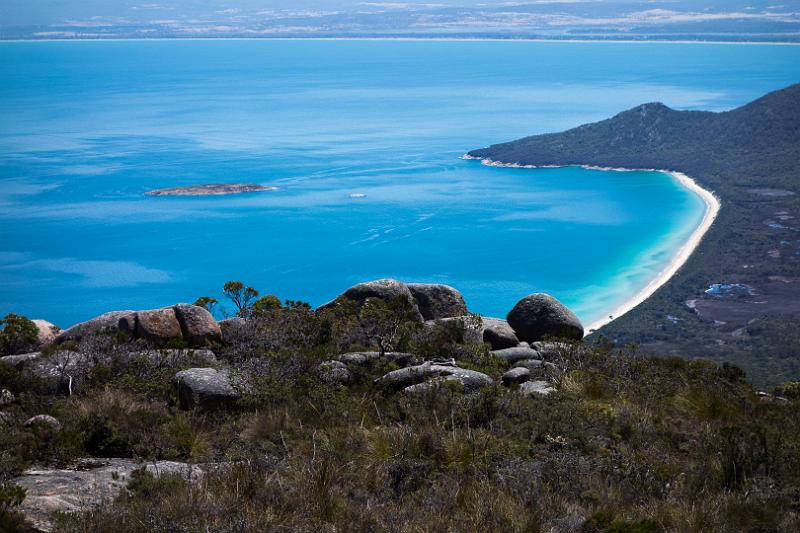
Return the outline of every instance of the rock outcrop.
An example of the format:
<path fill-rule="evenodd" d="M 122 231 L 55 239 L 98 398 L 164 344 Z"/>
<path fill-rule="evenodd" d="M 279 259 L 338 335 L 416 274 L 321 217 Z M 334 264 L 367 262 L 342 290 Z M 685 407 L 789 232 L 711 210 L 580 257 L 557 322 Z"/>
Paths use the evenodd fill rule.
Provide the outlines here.
<path fill-rule="evenodd" d="M 56 337 L 62 330 L 57 326 L 45 320 L 39 319 L 31 320 L 38 329 L 37 338 L 37 346 L 40 348 L 53 343 Z"/>
<path fill-rule="evenodd" d="M 139 463 L 130 459 L 97 459 L 93 458 L 80 461 L 69 469 L 43 469 L 35 468 L 25 471 L 22 476 L 13 479 L 12 482 L 26 490 L 26 495 L 20 509 L 37 530 L 46 532 L 53 531 L 52 515 L 57 512 L 66 513 L 86 512 L 96 508 L 105 502 L 113 500 L 127 485 L 135 468 L 143 468 L 156 477 L 167 473 L 180 475 L 191 482 L 202 477 L 202 469 L 197 465 L 167 461 L 159 461 L 152 463 Z"/>
<path fill-rule="evenodd" d="M 451 286 L 440 284 L 422 284 L 415 283 L 406 285 L 415 301 L 424 320 L 434 320 L 443 318 L 463 316 L 468 314 L 468 310 L 464 299 L 460 292 Z"/>
<path fill-rule="evenodd" d="M 487 375 L 479 372 L 461 368 L 452 363 L 440 363 L 428 361 L 420 365 L 395 370 L 388 373 L 375 381 L 376 384 L 389 390 L 399 390 L 422 383 L 433 378 L 444 377 L 450 380 L 456 380 L 462 384 L 465 392 L 474 392 L 486 386 L 492 385 L 494 381 Z"/>
<path fill-rule="evenodd" d="M 111 311 L 89 320 L 75 325 L 63 331 L 55 337 L 55 342 L 60 343 L 70 340 L 79 340 L 86 336 L 103 333 L 114 333 L 121 332 L 133 335 L 135 334 L 137 317 L 135 311 L 125 310 L 127 311 Z"/>
<path fill-rule="evenodd" d="M 31 352 L 31 353 L 12 355 L 0 357 L 0 362 L 14 367 L 18 369 L 22 369 L 41 357 L 41 352 Z"/>
<path fill-rule="evenodd" d="M 521 384 L 518 390 L 522 394 L 526 396 L 535 395 L 547 396 L 557 391 L 549 382 L 541 380 L 536 380 L 534 381 L 527 381 Z"/>
<path fill-rule="evenodd" d="M 57 419 L 49 415 L 41 414 L 32 417 L 27 420 L 24 425 L 27 427 L 33 427 L 40 426 L 47 427 L 54 431 L 59 431 L 61 428 L 61 423 Z"/>
<path fill-rule="evenodd" d="M 55 344 L 71 340 L 79 341 L 87 336 L 105 333 L 114 334 L 120 332 L 145 339 L 156 344 L 163 344 L 173 341 L 183 341 L 191 346 L 202 347 L 222 339 L 222 333 L 219 325 L 205 308 L 187 304 L 176 304 L 178 305 L 158 309 L 137 311 L 112 311 L 73 326 L 59 333 L 54 340 Z"/>
<path fill-rule="evenodd" d="M 318 310 L 322 310 L 334 307 L 338 304 L 344 302 L 352 302 L 361 307 L 368 299 L 375 298 L 388 302 L 401 299 L 407 302 L 413 319 L 420 322 L 424 321 L 422 316 L 408 286 L 396 280 L 390 279 L 380 279 L 372 281 L 358 284 L 348 289 L 334 300 L 319 307 Z"/>
<path fill-rule="evenodd" d="M 238 401 L 241 396 L 240 392 L 234 387 L 228 371 L 209 368 L 193 368 L 177 372 L 172 380 L 176 387 L 181 409 L 191 409 L 196 407 L 206 410 L 210 410 L 233 405 Z"/>
<path fill-rule="evenodd" d="M 146 339 L 157 344 L 163 344 L 170 341 L 182 338 L 182 331 L 175 312 L 172 308 L 164 308 L 160 309 L 141 311 L 137 312 L 137 320 L 135 332 L 137 337 Z"/>
<path fill-rule="evenodd" d="M 541 341 L 547 336 L 579 340 L 583 338 L 583 327 L 578 318 L 565 306 L 553 297 L 543 293 L 529 295 L 520 300 L 508 314 L 507 320 L 520 340 L 531 342 Z"/>
<path fill-rule="evenodd" d="M 327 383 L 347 385 L 353 382 L 353 375 L 343 362 L 334 360 L 322 362 L 318 367 L 319 376 L 321 380 Z"/>

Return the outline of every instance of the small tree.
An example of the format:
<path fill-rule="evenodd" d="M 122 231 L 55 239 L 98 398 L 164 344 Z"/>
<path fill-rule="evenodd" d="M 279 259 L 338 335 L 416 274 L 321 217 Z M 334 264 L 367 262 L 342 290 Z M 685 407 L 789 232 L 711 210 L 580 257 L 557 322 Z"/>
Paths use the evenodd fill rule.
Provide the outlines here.
<path fill-rule="evenodd" d="M 205 308 L 207 310 L 213 315 L 216 307 L 219 302 L 216 298 L 205 296 L 200 296 L 193 304 L 193 305 Z"/>
<path fill-rule="evenodd" d="M 227 298 L 231 300 L 237 311 L 236 316 L 243 317 L 247 317 L 251 315 L 254 300 L 258 297 L 258 291 L 252 287 L 246 286 L 240 281 L 227 281 L 223 287 L 223 292 Z"/>
<path fill-rule="evenodd" d="M 281 302 L 275 295 L 265 295 L 258 299 L 253 303 L 252 310 L 253 315 L 258 316 L 266 316 L 273 312 L 281 309 Z"/>
<path fill-rule="evenodd" d="M 358 319 L 359 326 L 369 339 L 377 345 L 381 355 L 394 350 L 409 340 L 410 335 L 417 325 L 414 321 L 414 310 L 405 298 L 399 297 L 387 302 L 377 298 L 368 298 L 359 310 Z"/>
<path fill-rule="evenodd" d="M 0 320 L 0 325 L 3 329 L 0 332 L 0 352 L 4 355 L 9 355 L 19 353 L 30 350 L 35 346 L 38 340 L 38 328 L 32 321 L 23 316 L 10 313 L 2 320 Z"/>

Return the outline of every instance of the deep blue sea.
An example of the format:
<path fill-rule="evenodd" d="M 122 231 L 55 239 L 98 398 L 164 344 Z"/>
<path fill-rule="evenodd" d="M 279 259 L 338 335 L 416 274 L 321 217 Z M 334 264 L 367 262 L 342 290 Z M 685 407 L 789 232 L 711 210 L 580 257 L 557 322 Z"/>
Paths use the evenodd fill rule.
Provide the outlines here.
<path fill-rule="evenodd" d="M 238 278 L 266 293 L 321 304 L 356 282 L 384 277 L 408 281 L 449 283 L 462 291 L 473 311 L 502 317 L 519 298 L 531 292 L 547 291 L 571 306 L 586 323 L 599 318 L 647 284 L 700 222 L 705 205 L 667 175 L 647 172 L 617 173 L 570 168 L 541 170 L 492 168 L 458 158 L 467 150 L 531 134 L 556 131 L 610 116 L 642 102 L 661 101 L 677 109 L 726 110 L 800 79 L 800 47 L 757 45 L 392 41 L 200 41 L 0 42 L 0 314 L 15 312 L 66 326 L 108 310 L 151 308 L 218 294 L 224 281 Z M 279 187 L 278 191 L 226 197 L 174 198 L 143 196 L 148 189 L 217 182 L 255 182 Z"/>

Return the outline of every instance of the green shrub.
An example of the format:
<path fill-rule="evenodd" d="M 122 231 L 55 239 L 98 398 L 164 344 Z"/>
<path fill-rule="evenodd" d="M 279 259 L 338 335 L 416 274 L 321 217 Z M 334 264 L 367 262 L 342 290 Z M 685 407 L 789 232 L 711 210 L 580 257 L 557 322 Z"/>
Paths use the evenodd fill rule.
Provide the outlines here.
<path fill-rule="evenodd" d="M 29 529 L 26 525 L 24 515 L 17 510 L 24 500 L 26 492 L 25 489 L 16 485 L 5 483 L 0 483 L 0 531 L 7 532 L 25 531 Z"/>
<path fill-rule="evenodd" d="M 38 336 L 38 328 L 33 322 L 25 317 L 11 313 L 7 315 L 0 322 L 2 329 L 0 332 L 0 352 L 3 356 L 31 351 L 37 342 Z"/>

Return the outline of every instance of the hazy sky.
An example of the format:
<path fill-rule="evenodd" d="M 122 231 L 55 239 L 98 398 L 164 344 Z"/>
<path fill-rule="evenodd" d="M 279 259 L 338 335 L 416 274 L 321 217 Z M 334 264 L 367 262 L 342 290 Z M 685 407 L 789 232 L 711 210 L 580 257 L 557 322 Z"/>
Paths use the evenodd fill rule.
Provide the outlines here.
<path fill-rule="evenodd" d="M 438 0 L 416 1 L 298 0 L 210 0 L 0 0 L 0 29 L 29 28 L 32 35 L 65 30 L 87 32 L 95 27 L 97 35 L 114 31 L 137 32 L 147 35 L 175 32 L 201 35 L 205 32 L 250 33 L 299 32 L 440 31 L 537 29 L 547 31 L 562 28 L 606 27 L 626 30 L 644 25 L 717 24 L 731 32 L 731 24 L 777 24 L 771 31 L 788 31 L 786 25 L 800 24 L 800 0 Z"/>

